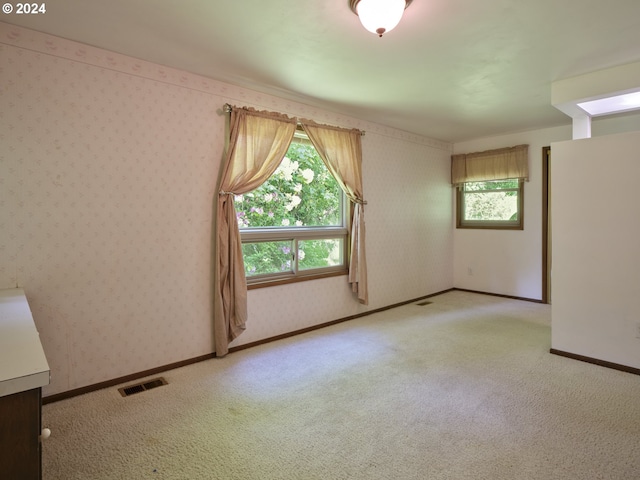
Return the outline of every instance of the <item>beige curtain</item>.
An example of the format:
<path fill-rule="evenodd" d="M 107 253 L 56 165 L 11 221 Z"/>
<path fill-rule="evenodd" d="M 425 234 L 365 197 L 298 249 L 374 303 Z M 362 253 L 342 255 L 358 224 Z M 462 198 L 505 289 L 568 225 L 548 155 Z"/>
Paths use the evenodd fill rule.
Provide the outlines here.
<path fill-rule="evenodd" d="M 353 129 L 349 130 L 325 125 L 321 125 L 306 120 L 301 122 L 305 131 L 327 167 L 355 207 L 351 231 L 351 244 L 349 268 L 349 281 L 360 302 L 368 305 L 368 293 L 365 242 L 364 202 L 362 183 L 362 162 L 361 131 Z"/>
<path fill-rule="evenodd" d="M 455 186 L 465 182 L 499 180 L 510 178 L 516 178 L 528 181 L 528 145 L 520 145 L 512 147 L 467 154 L 452 155 L 451 172 L 451 183 Z"/>
<path fill-rule="evenodd" d="M 234 205 L 234 196 L 254 190 L 268 179 L 277 168 L 288 149 L 296 129 L 296 120 L 280 114 L 256 111 L 249 108 L 239 108 L 233 107 L 230 116 L 230 138 L 221 173 L 217 209 L 216 226 L 217 234 L 214 276 L 214 340 L 216 356 L 222 356 L 228 354 L 228 344 L 244 331 L 247 318 L 247 290 L 242 253 L 241 240 Z"/>

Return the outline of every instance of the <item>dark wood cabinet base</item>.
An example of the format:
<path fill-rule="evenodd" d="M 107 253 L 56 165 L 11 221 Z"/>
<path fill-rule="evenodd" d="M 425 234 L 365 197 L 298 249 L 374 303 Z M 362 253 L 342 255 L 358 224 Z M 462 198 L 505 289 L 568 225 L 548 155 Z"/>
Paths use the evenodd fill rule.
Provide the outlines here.
<path fill-rule="evenodd" d="M 41 389 L 39 388 L 0 397 L 0 478 L 4 479 L 37 480 L 41 479 L 41 451 L 39 438 L 41 431 Z"/>

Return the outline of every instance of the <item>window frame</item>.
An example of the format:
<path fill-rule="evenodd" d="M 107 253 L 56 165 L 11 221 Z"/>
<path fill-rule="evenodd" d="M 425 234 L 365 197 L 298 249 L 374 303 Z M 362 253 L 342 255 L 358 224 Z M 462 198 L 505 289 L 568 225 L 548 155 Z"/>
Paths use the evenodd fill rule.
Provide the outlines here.
<path fill-rule="evenodd" d="M 518 178 L 511 178 L 499 180 L 485 180 L 488 181 L 518 180 L 518 189 L 502 189 L 482 190 L 483 192 L 488 191 L 517 191 L 518 195 L 518 218 L 516 221 L 506 220 L 464 220 L 464 214 L 465 198 L 464 185 L 467 183 L 476 183 L 481 181 L 464 182 L 456 186 L 456 228 L 463 229 L 485 229 L 508 230 L 524 230 L 524 179 Z"/>
<path fill-rule="evenodd" d="M 265 274 L 246 276 L 247 288 L 252 289 L 342 275 L 348 275 L 350 243 L 350 229 L 352 218 L 352 212 L 351 204 L 344 191 L 340 188 L 340 200 L 342 215 L 342 224 L 335 226 L 288 226 L 245 228 L 239 229 L 242 244 L 251 243 L 286 241 L 291 241 L 292 270 L 288 271 Z M 343 261 L 341 265 L 301 270 L 298 267 L 298 242 L 306 240 L 322 240 L 324 239 L 342 239 L 342 254 Z M 291 143 L 302 143 L 314 147 L 304 132 L 299 126 Z"/>

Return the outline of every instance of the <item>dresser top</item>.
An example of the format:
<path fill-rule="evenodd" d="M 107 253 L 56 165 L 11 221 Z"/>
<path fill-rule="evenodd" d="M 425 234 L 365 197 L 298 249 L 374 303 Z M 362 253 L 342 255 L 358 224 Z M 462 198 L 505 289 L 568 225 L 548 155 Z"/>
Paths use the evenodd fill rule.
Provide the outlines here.
<path fill-rule="evenodd" d="M 49 384 L 50 378 L 50 371 L 25 293 L 19 288 L 0 290 L 0 397 L 40 387 Z"/>

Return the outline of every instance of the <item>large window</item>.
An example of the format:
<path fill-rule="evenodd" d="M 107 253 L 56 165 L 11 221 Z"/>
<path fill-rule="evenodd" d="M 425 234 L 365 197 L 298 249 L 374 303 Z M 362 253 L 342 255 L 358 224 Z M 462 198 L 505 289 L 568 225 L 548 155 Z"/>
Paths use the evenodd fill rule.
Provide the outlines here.
<path fill-rule="evenodd" d="M 298 131 L 279 167 L 268 180 L 255 190 L 235 197 L 235 206 L 242 242 L 244 266 L 248 284 L 264 283 L 289 279 L 303 279 L 336 272 L 346 272 L 347 224 L 347 202 L 340 187 L 303 132 Z"/>
<path fill-rule="evenodd" d="M 460 183 L 457 189 L 457 228 L 463 228 L 519 229 L 523 229 L 523 181 L 518 179 L 498 180 Z"/>

